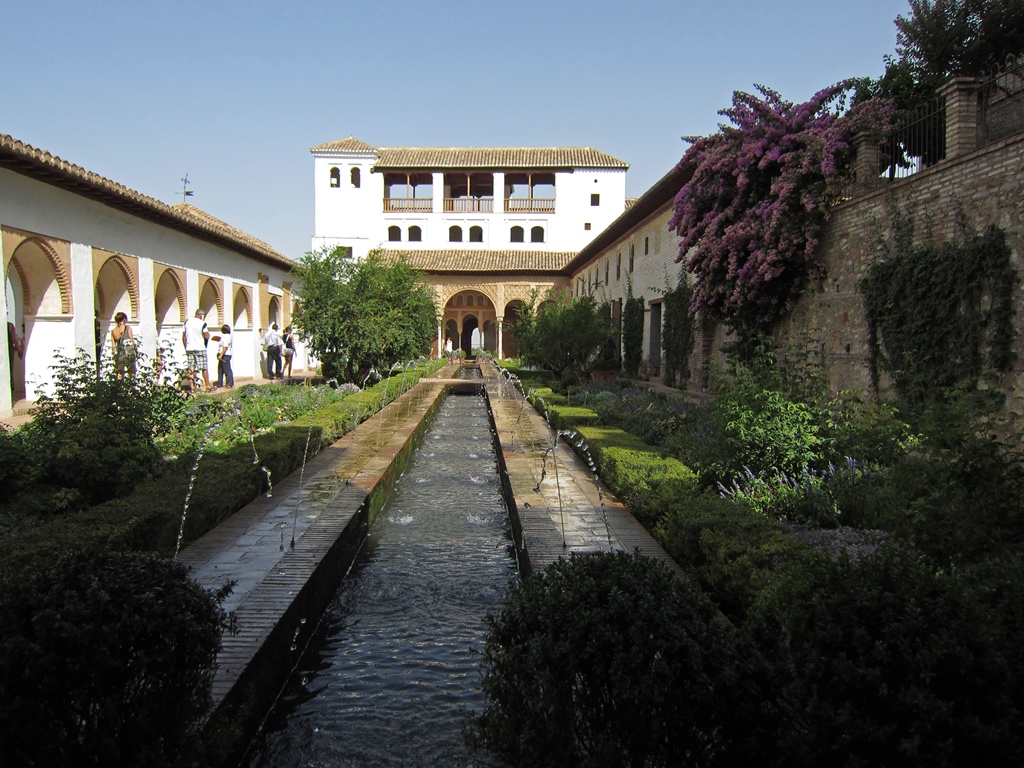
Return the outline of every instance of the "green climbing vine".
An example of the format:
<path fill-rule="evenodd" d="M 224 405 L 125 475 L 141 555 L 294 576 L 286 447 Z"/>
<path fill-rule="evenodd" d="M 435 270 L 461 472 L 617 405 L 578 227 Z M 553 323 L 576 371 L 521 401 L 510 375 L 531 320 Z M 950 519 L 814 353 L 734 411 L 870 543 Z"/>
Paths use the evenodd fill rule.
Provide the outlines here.
<path fill-rule="evenodd" d="M 676 288 L 668 290 L 665 294 L 663 304 L 663 319 L 662 342 L 665 355 L 663 381 L 668 386 L 683 385 L 690 378 L 689 359 L 694 347 L 695 334 L 694 319 L 691 315 L 689 309 L 692 296 L 692 291 L 685 272 L 681 272 Z"/>
<path fill-rule="evenodd" d="M 644 302 L 643 297 L 635 298 L 632 292 L 632 284 L 630 279 L 627 283 L 627 296 L 623 310 L 623 334 L 622 338 L 623 352 L 623 371 L 627 377 L 635 378 L 639 373 L 643 352 Z"/>
<path fill-rule="evenodd" d="M 981 233 L 967 230 L 947 242 L 913 244 L 913 223 L 909 216 L 897 213 L 894 217 L 895 238 L 887 256 L 872 265 L 861 287 L 867 316 L 873 382 L 877 390 L 879 369 L 891 375 L 897 394 L 910 403 L 926 402 L 945 389 L 964 383 L 974 389 L 986 374 L 1009 371 L 1013 360 L 1014 320 L 1013 291 L 1018 279 L 1004 231 L 992 225 Z"/>

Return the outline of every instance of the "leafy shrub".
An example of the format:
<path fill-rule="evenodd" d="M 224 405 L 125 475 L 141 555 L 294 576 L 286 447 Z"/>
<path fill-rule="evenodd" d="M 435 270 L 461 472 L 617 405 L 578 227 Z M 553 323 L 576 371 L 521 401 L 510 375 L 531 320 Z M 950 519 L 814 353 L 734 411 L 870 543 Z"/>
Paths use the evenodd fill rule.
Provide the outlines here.
<path fill-rule="evenodd" d="M 678 498 L 669 508 L 655 530 L 655 538 L 672 558 L 693 575 L 728 617 L 742 617 L 764 589 L 772 587 L 781 571 L 795 562 L 801 562 L 811 554 L 806 546 L 785 532 L 779 523 L 756 514 L 744 505 L 711 494 Z"/>
<path fill-rule="evenodd" d="M 747 629 L 761 651 L 780 709 L 788 714 L 777 736 L 781 754 L 765 763 L 792 766 L 853 765 L 958 766 L 973 764 L 1017 766 L 1024 757 L 1018 673 L 1010 668 L 1001 652 L 1000 624 L 982 604 L 977 593 L 960 576 L 936 571 L 924 558 L 907 549 L 889 546 L 854 561 L 821 557 L 792 568 L 749 614 Z"/>
<path fill-rule="evenodd" d="M 483 659 L 485 711 L 469 723 L 466 732 L 471 745 L 494 753 L 509 765 L 552 766 L 615 766 L 734 765 L 729 753 L 741 743 L 744 704 L 736 694 L 740 659 L 734 634 L 702 594 L 655 560 L 622 553 L 611 555 L 574 555 L 511 587 L 509 597 L 496 616 L 489 616 Z"/>
<path fill-rule="evenodd" d="M 185 402 L 171 388 L 160 385 L 151 369 L 140 365 L 136 375 L 118 378 L 109 366 L 97 376 L 95 362 L 81 349 L 75 357 L 57 356 L 54 367 L 53 394 L 40 397 L 31 422 L 23 427 L 31 452 L 27 459 L 38 463 L 41 481 L 68 490 L 66 508 L 87 506 L 125 493 L 141 479 L 153 476 L 162 468 L 161 456 L 154 442 L 154 435 L 174 404 Z"/>
<path fill-rule="evenodd" d="M 571 429 L 583 425 L 592 424 L 599 421 L 599 415 L 591 409 L 579 406 L 562 406 L 549 404 L 548 417 L 552 426 L 557 429 Z"/>
<path fill-rule="evenodd" d="M 629 508 L 634 517 L 649 530 L 653 530 L 669 508 L 679 499 L 692 495 L 696 491 L 697 477 L 691 470 L 674 458 L 664 457 L 651 449 L 636 450 L 614 447 L 599 448 L 602 480 Z"/>
<path fill-rule="evenodd" d="M 9 765 L 71 766 L 92 765 L 175 766 L 196 755 L 195 741 L 200 723 L 210 703 L 210 690 L 222 630 L 228 625 L 219 605 L 227 593 L 208 593 L 191 580 L 184 565 L 158 557 L 112 553 L 66 556 L 51 569 L 13 587 L 0 598 L 0 730 L 0 751 Z"/>

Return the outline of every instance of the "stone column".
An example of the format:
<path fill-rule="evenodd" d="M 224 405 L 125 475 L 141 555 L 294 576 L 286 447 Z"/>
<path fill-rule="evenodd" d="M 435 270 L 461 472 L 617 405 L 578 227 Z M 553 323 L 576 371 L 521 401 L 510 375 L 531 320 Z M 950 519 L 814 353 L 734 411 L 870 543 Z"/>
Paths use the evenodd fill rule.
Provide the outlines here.
<path fill-rule="evenodd" d="M 503 341 L 502 337 L 503 331 L 503 316 L 496 316 L 497 338 L 497 359 L 503 359 Z"/>
<path fill-rule="evenodd" d="M 945 115 L 946 119 L 945 136 L 946 151 L 945 159 L 952 159 L 977 150 L 979 109 L 978 96 L 978 79 L 970 77 L 955 77 L 939 88 L 938 95 L 945 99 Z"/>

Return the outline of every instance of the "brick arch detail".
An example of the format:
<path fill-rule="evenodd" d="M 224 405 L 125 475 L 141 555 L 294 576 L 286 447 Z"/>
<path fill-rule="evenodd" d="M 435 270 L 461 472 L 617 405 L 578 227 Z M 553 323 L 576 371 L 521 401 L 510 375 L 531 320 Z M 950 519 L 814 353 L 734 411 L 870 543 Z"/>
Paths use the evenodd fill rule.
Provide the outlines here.
<path fill-rule="evenodd" d="M 183 325 L 187 320 L 187 312 L 185 284 L 176 270 L 171 267 L 165 267 L 162 271 L 154 275 L 154 289 L 163 278 L 164 274 L 169 274 L 175 285 L 180 319 L 180 321 Z"/>
<path fill-rule="evenodd" d="M 103 264 L 112 261 L 119 267 L 125 277 L 129 295 L 132 317 L 138 319 L 140 315 L 140 302 L 138 280 L 135 271 L 131 267 L 126 257 L 120 254 L 115 254 Z"/>
<path fill-rule="evenodd" d="M 28 284 L 27 279 L 28 277 L 16 259 L 18 250 L 25 245 L 30 243 L 36 245 L 49 260 L 54 271 L 60 294 L 62 314 L 68 315 L 72 314 L 71 285 L 70 275 L 67 267 L 61 259 L 59 255 L 46 239 L 35 236 L 24 238 L 14 249 L 10 261 L 14 263 L 17 270 L 23 286 Z"/>

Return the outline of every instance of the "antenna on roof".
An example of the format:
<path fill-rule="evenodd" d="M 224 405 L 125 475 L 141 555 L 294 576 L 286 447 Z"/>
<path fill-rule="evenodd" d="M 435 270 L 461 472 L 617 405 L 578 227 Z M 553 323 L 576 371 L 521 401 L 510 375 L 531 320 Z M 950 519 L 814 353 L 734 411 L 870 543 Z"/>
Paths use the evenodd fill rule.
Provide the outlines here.
<path fill-rule="evenodd" d="M 187 189 L 189 183 L 188 174 L 186 171 L 185 177 L 180 180 L 183 182 L 183 188 L 182 192 L 183 198 L 183 205 L 186 201 L 187 197 L 193 196 L 194 192 Z"/>

